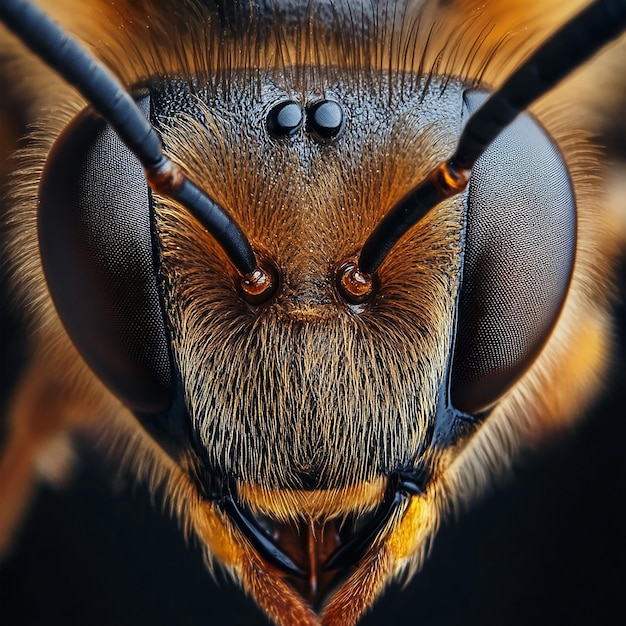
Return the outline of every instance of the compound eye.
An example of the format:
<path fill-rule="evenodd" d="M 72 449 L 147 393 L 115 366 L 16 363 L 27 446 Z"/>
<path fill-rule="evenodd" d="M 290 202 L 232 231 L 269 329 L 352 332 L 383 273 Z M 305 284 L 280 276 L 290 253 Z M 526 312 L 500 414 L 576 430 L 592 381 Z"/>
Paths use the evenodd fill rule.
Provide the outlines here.
<path fill-rule="evenodd" d="M 160 413 L 168 408 L 171 400 L 171 371 L 169 350 L 155 264 L 156 255 L 152 245 L 152 201 L 140 164 L 104 120 L 86 110 L 72 121 L 53 146 L 42 175 L 38 220 L 39 242 L 44 272 L 54 304 L 70 338 L 87 363 L 104 383 L 131 409 L 142 414 Z M 147 95 L 138 102 L 146 114 L 151 106 Z"/>
<path fill-rule="evenodd" d="M 499 137 L 476 163 L 471 177 L 467 199 L 467 222 L 463 272 L 458 304 L 457 326 L 450 382 L 450 397 L 455 408 L 470 414 L 476 414 L 492 406 L 530 367 L 548 338 L 557 320 L 567 293 L 573 267 L 576 243 L 576 205 L 570 177 L 561 153 L 542 127 L 528 114 L 522 114 Z M 467 117 L 474 112 L 488 96 L 484 92 L 467 91 L 464 97 Z"/>

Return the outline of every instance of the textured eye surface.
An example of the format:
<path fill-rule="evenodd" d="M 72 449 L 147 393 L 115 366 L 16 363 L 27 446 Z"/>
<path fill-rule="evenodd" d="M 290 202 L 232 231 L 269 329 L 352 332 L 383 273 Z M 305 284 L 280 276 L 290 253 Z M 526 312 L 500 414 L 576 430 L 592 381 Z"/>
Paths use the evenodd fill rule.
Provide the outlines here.
<path fill-rule="evenodd" d="M 467 203 L 467 224 L 463 275 L 458 307 L 458 319 L 450 388 L 452 404 L 466 413 L 476 413 L 489 407 L 523 374 L 537 356 L 555 323 L 566 295 L 573 266 L 576 241 L 576 205 L 568 171 L 560 153 L 542 127 L 529 114 L 523 114 L 503 132 L 476 164 L 471 177 Z M 465 95 L 468 116 L 487 98 L 484 93 L 469 90 Z"/>
<path fill-rule="evenodd" d="M 55 306 L 70 337 L 87 363 L 110 388 L 131 408 L 141 413 L 153 413 L 165 410 L 170 402 L 170 364 L 163 318 L 157 286 L 152 247 L 150 208 L 151 198 L 139 163 L 104 122 L 92 114 L 84 113 L 74 120 L 54 146 L 41 182 L 39 218 L 39 240 L 44 271 Z M 147 110 L 149 102 L 146 97 L 141 105 Z"/>

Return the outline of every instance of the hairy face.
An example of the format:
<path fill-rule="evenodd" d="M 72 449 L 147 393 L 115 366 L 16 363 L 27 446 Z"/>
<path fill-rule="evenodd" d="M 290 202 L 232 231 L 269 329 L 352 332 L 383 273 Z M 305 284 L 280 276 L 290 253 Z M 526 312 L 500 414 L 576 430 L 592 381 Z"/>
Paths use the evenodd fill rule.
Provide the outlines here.
<path fill-rule="evenodd" d="M 410 233 L 381 269 L 375 299 L 366 306 L 346 304 L 337 293 L 334 276 L 337 268 L 354 254 L 374 224 L 453 146 L 460 127 L 461 84 L 429 84 L 427 97 L 419 87 L 403 98 L 399 84 L 386 80 L 384 90 L 335 82 L 330 84 L 315 76 L 303 91 L 289 72 L 279 77 L 264 77 L 260 95 L 246 73 L 232 80 L 227 102 L 204 91 L 196 95 L 204 124 L 164 112 L 166 145 L 218 201 L 236 216 L 256 247 L 280 269 L 280 287 L 272 302 L 256 307 L 243 303 L 234 278 L 209 236 L 180 210 L 162 205 L 157 219 L 173 345 L 180 368 L 190 416 L 211 468 L 223 476 L 270 488 L 337 488 L 371 481 L 396 469 L 412 467 L 429 447 L 437 395 L 447 364 L 457 287 L 463 199 L 448 202 Z M 286 99 L 302 100 L 303 108 L 322 97 L 342 103 L 346 128 L 333 144 L 319 143 L 306 130 L 285 139 L 271 139 L 264 120 L 270 107 Z"/>

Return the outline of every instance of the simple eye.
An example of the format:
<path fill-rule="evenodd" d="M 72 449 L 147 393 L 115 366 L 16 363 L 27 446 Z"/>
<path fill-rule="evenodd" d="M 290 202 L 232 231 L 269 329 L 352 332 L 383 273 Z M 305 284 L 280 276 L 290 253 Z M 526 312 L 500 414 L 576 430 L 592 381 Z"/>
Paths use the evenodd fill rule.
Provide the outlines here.
<path fill-rule="evenodd" d="M 315 138 L 322 143 L 330 141 L 336 138 L 342 131 L 345 126 L 345 116 L 342 108 L 337 102 L 330 100 L 321 100 L 310 106 L 307 110 L 307 131 Z"/>
<path fill-rule="evenodd" d="M 290 136 L 296 133 L 300 127 L 302 123 L 304 115 L 301 106 L 296 102 L 292 100 L 286 100 L 279 103 L 270 110 L 267 117 L 267 129 L 271 136 L 277 138 Z"/>
<path fill-rule="evenodd" d="M 473 415 L 490 407 L 521 377 L 537 356 L 555 324 L 566 296 L 573 267 L 576 242 L 576 205 L 569 173 L 560 152 L 542 127 L 529 114 L 522 114 L 493 143 L 475 165 L 469 185 L 463 274 L 459 298 L 456 336 L 450 383 L 451 402 L 458 409 Z M 464 94 L 468 117 L 488 98 L 484 92 L 469 91 Z"/>

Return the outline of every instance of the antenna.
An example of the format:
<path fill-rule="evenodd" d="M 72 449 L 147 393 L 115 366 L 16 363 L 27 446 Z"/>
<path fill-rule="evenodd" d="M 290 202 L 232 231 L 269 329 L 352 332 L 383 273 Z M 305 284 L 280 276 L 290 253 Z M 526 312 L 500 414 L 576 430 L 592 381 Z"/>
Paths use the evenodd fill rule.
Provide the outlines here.
<path fill-rule="evenodd" d="M 275 283 L 273 274 L 260 266 L 249 242 L 241 229 L 227 211 L 209 197 L 186 177 L 182 169 L 163 153 L 161 141 L 156 131 L 129 94 L 110 71 L 45 13 L 27 0 L 1 0 L 0 5 L 0 19 L 25 45 L 79 91 L 88 102 L 110 125 L 143 166 L 148 184 L 156 192 L 180 203 L 208 230 L 222 248 L 240 275 L 243 291 L 256 299 Z"/>
<path fill-rule="evenodd" d="M 626 28 L 626 0 L 596 0 L 548 39 L 470 118 L 465 127 L 453 156 L 439 165 L 419 184 L 397 203 L 375 228 L 364 244 L 357 263 L 347 263 L 339 269 L 338 281 L 349 299 L 360 302 L 373 287 L 372 277 L 397 241 L 432 209 L 444 200 L 460 193 L 467 187 L 474 164 L 497 136 L 523 111 L 533 102 L 554 87 L 557 83 L 590 58 L 603 47 L 618 37 Z"/>

